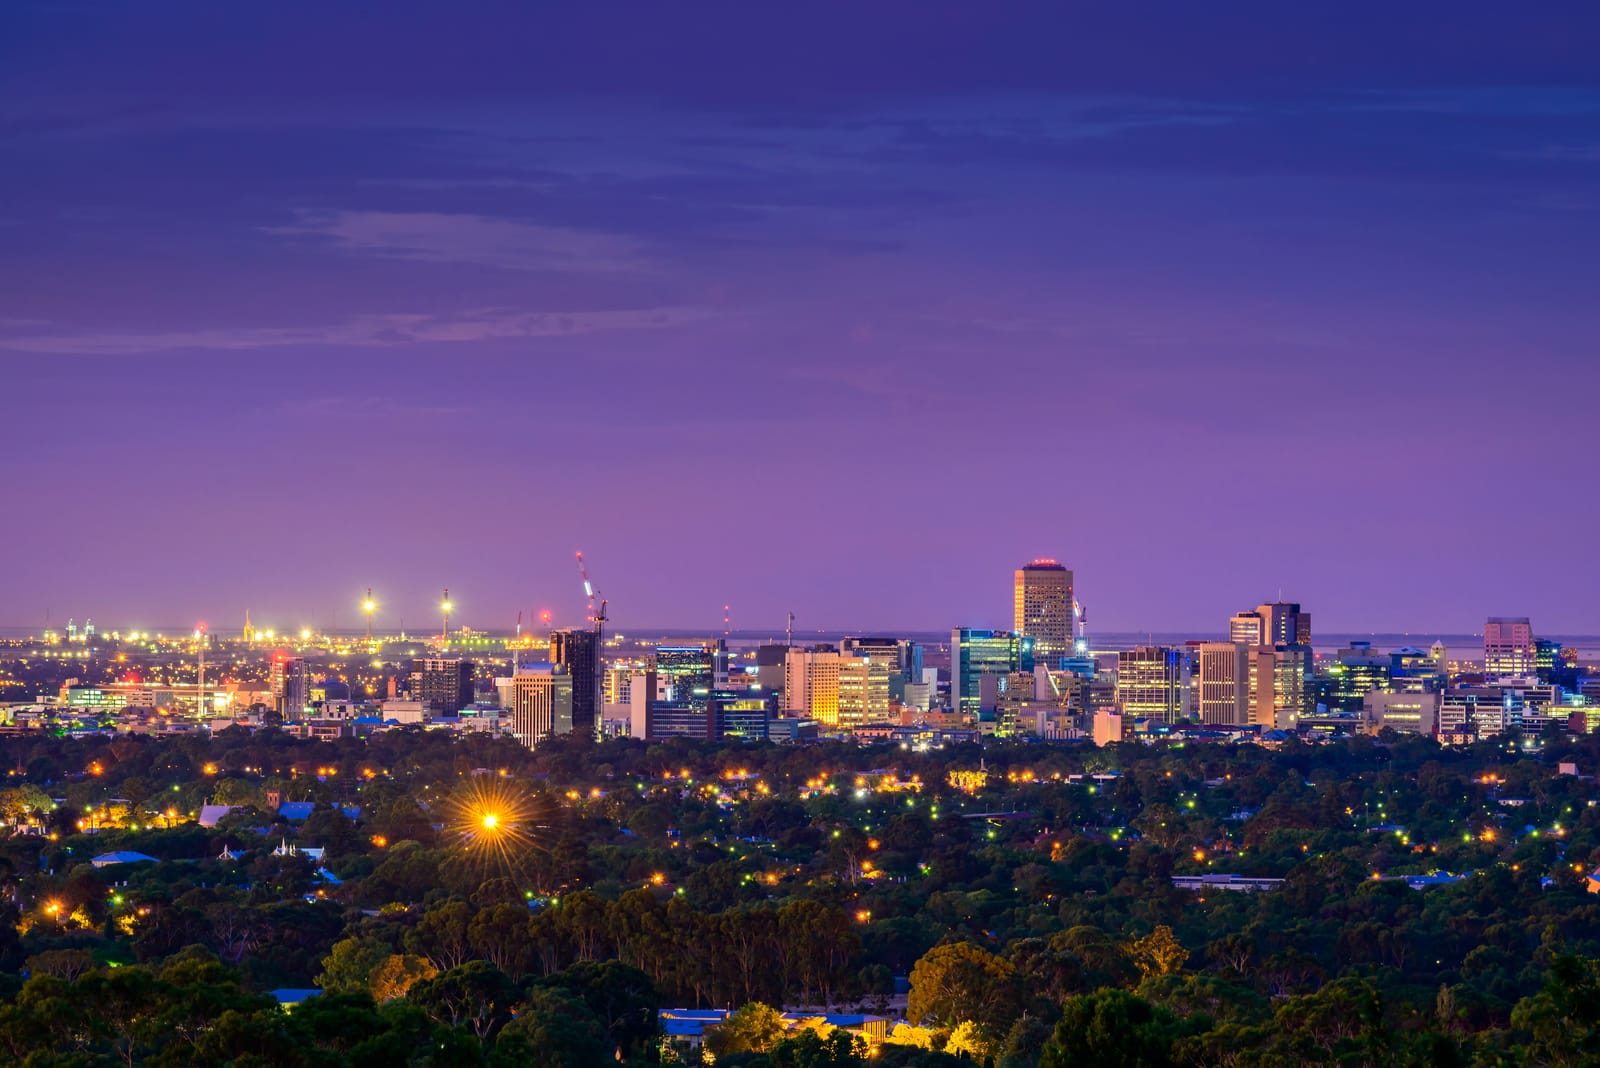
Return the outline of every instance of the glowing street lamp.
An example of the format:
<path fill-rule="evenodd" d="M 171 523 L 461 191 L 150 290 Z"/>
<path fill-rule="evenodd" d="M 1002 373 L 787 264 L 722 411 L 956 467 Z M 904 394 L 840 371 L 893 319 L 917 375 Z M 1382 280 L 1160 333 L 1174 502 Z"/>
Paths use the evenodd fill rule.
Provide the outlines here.
<path fill-rule="evenodd" d="M 493 832 L 498 829 L 499 819 L 498 814 L 494 812 L 485 812 L 480 819 L 480 824 L 485 831 Z"/>

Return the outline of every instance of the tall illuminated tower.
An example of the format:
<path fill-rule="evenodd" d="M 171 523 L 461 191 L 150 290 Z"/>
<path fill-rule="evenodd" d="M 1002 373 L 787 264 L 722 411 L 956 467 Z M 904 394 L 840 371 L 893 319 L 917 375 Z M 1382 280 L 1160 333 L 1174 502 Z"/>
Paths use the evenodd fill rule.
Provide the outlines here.
<path fill-rule="evenodd" d="M 1484 672 L 1487 678 L 1530 676 L 1536 673 L 1535 646 L 1528 617 L 1490 617 L 1486 623 L 1484 633 Z"/>
<path fill-rule="evenodd" d="M 1033 640 L 1033 654 L 1037 661 L 1053 669 L 1059 667 L 1062 659 L 1072 654 L 1074 585 L 1073 572 L 1053 559 L 1037 559 L 1014 572 L 1013 630 Z"/>
<path fill-rule="evenodd" d="M 373 637 L 372 626 L 373 615 L 377 606 L 373 596 L 373 589 L 369 587 L 361 606 L 366 618 L 366 637 L 368 645 L 372 644 Z"/>

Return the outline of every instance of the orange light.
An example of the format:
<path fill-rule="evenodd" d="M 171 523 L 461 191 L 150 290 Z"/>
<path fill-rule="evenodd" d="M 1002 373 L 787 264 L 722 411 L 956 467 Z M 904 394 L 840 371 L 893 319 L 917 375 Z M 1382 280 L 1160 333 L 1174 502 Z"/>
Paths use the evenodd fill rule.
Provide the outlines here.
<path fill-rule="evenodd" d="M 370 842 L 377 848 L 383 848 L 387 846 L 387 838 L 383 835 L 373 835 Z"/>
<path fill-rule="evenodd" d="M 663 885 L 665 881 L 665 873 L 657 872 L 652 874 L 651 879 L 651 884 L 658 886 Z"/>

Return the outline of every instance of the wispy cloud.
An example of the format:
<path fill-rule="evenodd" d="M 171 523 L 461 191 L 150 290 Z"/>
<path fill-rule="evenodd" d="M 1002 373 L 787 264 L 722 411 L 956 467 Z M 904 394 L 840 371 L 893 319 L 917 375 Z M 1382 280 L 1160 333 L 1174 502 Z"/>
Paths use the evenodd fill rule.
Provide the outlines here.
<path fill-rule="evenodd" d="M 559 337 L 618 330 L 644 330 L 672 328 L 709 318 L 714 312 L 682 305 L 650 308 L 575 312 L 528 311 L 505 308 L 478 309 L 451 316 L 396 314 L 356 316 L 339 323 L 317 326 L 265 327 L 235 327 L 147 332 L 114 330 L 89 332 L 0 337 L 0 349 L 56 354 L 111 355 L 180 350 L 237 351 L 290 346 L 371 347 L 437 342 L 463 343 L 522 338 Z"/>
<path fill-rule="evenodd" d="M 517 271 L 615 272 L 641 270 L 651 265 L 639 242 L 627 235 L 469 214 L 425 212 L 336 211 L 332 212 L 302 212 L 296 225 L 264 228 L 270 233 L 325 241 L 344 252 L 441 263 L 473 264 Z"/>

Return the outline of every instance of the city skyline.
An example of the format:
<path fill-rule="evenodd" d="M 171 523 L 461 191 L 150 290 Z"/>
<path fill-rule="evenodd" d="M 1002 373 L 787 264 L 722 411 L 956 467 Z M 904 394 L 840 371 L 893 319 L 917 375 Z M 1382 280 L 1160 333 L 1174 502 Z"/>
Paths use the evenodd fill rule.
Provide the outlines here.
<path fill-rule="evenodd" d="M 28 626 L 70 615 L 177 622 L 234 613 L 362 623 L 353 605 L 370 584 L 416 627 L 448 584 L 471 619 L 509 627 L 519 608 L 581 619 L 571 551 L 583 547 L 617 618 L 660 627 L 781 622 L 875 630 L 1007 625 L 995 577 L 1042 553 L 1071 566 L 1093 629 L 1191 630 L 1282 590 L 1336 630 L 1464 630 L 1497 613 L 1529 614 L 1552 634 L 1594 632 L 1600 580 L 1588 531 L 1600 520 L 1569 403 L 1600 388 L 1600 315 L 1585 283 L 1600 236 L 1600 79 L 1591 58 L 1600 14 L 1579 6 L 1508 33 L 1498 5 L 1422 3 L 1372 21 L 1261 3 L 1205 18 L 1175 3 L 1164 17 L 1019 4 L 1016 15 L 966 4 L 812 6 L 802 13 L 715 4 L 703 17 L 626 4 L 627 18 L 514 5 L 377 20 L 319 8 L 313 33 L 283 8 L 15 4 L 0 11 L 0 120 L 12 165 L 0 169 L 0 367 L 8 403 L 0 440 L 10 498 L 0 624 Z"/>

